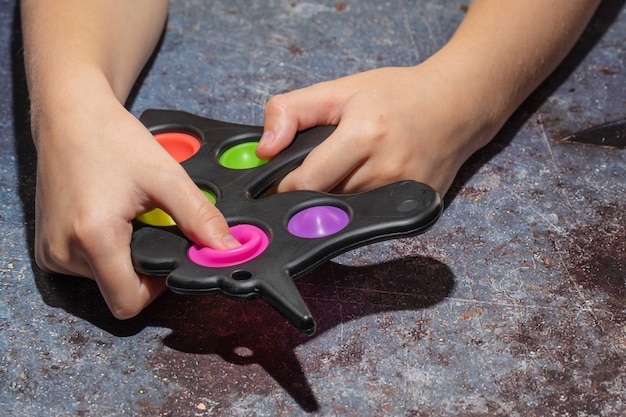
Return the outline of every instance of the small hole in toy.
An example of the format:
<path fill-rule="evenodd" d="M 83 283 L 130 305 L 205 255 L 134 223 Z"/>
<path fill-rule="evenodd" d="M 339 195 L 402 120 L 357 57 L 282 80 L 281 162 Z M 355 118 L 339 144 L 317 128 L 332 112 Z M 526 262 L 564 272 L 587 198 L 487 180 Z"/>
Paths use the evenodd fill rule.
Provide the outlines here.
<path fill-rule="evenodd" d="M 238 346 L 233 349 L 233 353 L 242 358 L 250 358 L 254 357 L 255 354 L 253 350 L 247 347 L 242 346 Z"/>
<path fill-rule="evenodd" d="M 234 271 L 231 275 L 232 278 L 239 281 L 244 281 L 249 279 L 252 278 L 252 273 L 249 271 L 243 270 Z"/>
<path fill-rule="evenodd" d="M 316 206 L 302 210 L 294 215 L 289 221 L 287 227 L 289 232 L 297 237 L 308 238 L 319 238 L 332 235 L 344 229 L 349 223 L 350 219 L 348 213 L 343 209 L 333 206 Z"/>
<path fill-rule="evenodd" d="M 196 153 L 197 153 L 201 146 L 200 140 L 194 135 L 183 132 L 164 132 L 155 134 L 154 136 L 158 143 L 178 162 L 182 162 L 192 157 Z"/>
<path fill-rule="evenodd" d="M 419 203 L 418 201 L 411 199 L 407 200 L 405 200 L 398 204 L 397 209 L 401 212 L 408 212 L 413 210 L 418 207 Z"/>
<path fill-rule="evenodd" d="M 257 141 L 251 141 L 238 144 L 224 151 L 219 157 L 219 164 L 227 168 L 234 169 L 248 169 L 257 167 L 264 164 L 268 161 L 257 157 L 255 152 L 258 145 Z"/>

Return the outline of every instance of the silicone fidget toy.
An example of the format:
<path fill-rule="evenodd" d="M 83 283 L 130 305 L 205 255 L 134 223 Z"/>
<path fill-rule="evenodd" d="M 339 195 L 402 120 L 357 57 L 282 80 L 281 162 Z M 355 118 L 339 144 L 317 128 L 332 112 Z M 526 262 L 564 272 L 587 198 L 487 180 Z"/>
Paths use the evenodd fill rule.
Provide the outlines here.
<path fill-rule="evenodd" d="M 359 194 L 339 195 L 310 191 L 297 191 L 272 194 L 271 189 L 290 171 L 299 166 L 309 152 L 333 132 L 333 126 L 317 127 L 298 133 L 291 145 L 270 161 L 259 160 L 254 153 L 262 132 L 262 127 L 233 124 L 209 119 L 183 112 L 163 110 L 148 110 L 140 118 L 163 147 L 183 166 L 194 181 L 222 212 L 241 246 L 231 250 L 220 251 L 195 245 L 180 232 L 169 215 L 157 208 L 135 219 L 131 248 L 134 267 L 140 273 L 155 276 L 166 276 L 168 286 L 173 292 L 183 294 L 207 294 L 222 293 L 237 299 L 263 298 L 296 327 L 307 334 L 315 333 L 316 324 L 293 280 L 335 256 L 357 247 L 379 241 L 420 234 L 424 232 L 438 220 L 443 208 L 440 196 L 426 185 L 412 181 L 402 181 Z"/>

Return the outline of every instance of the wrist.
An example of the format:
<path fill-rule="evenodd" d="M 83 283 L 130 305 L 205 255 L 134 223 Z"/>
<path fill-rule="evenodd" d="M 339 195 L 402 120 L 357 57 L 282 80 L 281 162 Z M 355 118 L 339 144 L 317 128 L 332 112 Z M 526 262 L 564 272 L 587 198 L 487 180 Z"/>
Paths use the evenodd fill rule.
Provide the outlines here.
<path fill-rule="evenodd" d="M 447 138 L 446 146 L 440 151 L 449 153 L 448 157 L 452 159 L 466 160 L 475 152 L 490 142 L 508 119 L 512 112 L 507 102 L 500 97 L 498 89 L 491 84 L 469 64 L 442 50 L 414 68 L 420 72 L 415 79 L 431 83 L 432 90 L 430 97 L 437 97 L 429 103 L 434 114 L 438 114 L 446 123 L 437 127 L 443 132 L 442 137 Z M 428 74 L 427 78 L 422 74 Z"/>
<path fill-rule="evenodd" d="M 91 123 L 108 108 L 121 105 L 114 93 L 104 74 L 96 70 L 87 70 L 80 71 L 76 69 L 71 72 L 52 74 L 40 77 L 34 85 L 29 85 L 30 97 L 30 116 L 32 133 L 36 146 L 42 138 L 53 136 L 41 133 L 57 131 L 61 132 L 81 126 L 89 126 L 88 118 L 92 118 Z"/>

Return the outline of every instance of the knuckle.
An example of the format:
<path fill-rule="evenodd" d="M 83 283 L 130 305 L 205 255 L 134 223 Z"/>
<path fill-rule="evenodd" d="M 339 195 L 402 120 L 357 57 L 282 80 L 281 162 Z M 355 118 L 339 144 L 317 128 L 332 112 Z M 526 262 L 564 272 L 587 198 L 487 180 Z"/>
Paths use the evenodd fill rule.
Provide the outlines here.
<path fill-rule="evenodd" d="M 404 175 L 403 163 L 396 163 L 394 164 L 387 164 L 384 170 L 379 171 L 379 177 L 386 182 L 398 180 L 403 179 Z"/>
<path fill-rule="evenodd" d="M 213 205 L 209 204 L 203 204 L 197 212 L 198 219 L 200 223 L 206 225 L 215 226 L 219 223 L 223 222 L 223 218 L 221 214 Z"/>
<path fill-rule="evenodd" d="M 365 119 L 360 126 L 361 134 L 357 136 L 363 142 L 362 145 L 366 145 L 372 142 L 376 142 L 384 138 L 388 134 L 389 130 L 387 119 L 382 113 L 376 117 L 370 118 Z"/>
<path fill-rule="evenodd" d="M 143 306 L 135 303 L 131 303 L 125 302 L 127 303 L 118 303 L 114 305 L 110 306 L 110 310 L 113 316 L 117 319 L 122 320 L 126 320 L 134 317 L 138 315 L 142 310 Z"/>
<path fill-rule="evenodd" d="M 313 176 L 307 171 L 303 171 L 291 178 L 291 182 L 290 187 L 295 190 L 312 190 L 316 188 L 315 182 Z"/>
<path fill-rule="evenodd" d="M 60 272 L 62 265 L 67 265 L 71 260 L 71 256 L 68 249 L 64 243 L 58 240 L 53 240 L 43 239 L 38 237 L 35 245 L 34 252 L 35 262 L 42 271 L 50 273 L 56 272 Z"/>
<path fill-rule="evenodd" d="M 287 190 L 318 190 L 320 187 L 316 179 L 316 175 L 309 169 L 298 169 L 288 176 L 285 180 L 284 188 Z"/>
<path fill-rule="evenodd" d="M 265 106 L 265 115 L 279 113 L 285 113 L 288 106 L 288 100 L 286 94 L 278 94 L 271 97 L 267 102 Z"/>
<path fill-rule="evenodd" d="M 410 165 L 406 161 L 395 159 L 384 164 L 378 166 L 375 172 L 375 176 L 373 179 L 372 186 L 381 186 L 403 180 L 409 179 Z"/>
<path fill-rule="evenodd" d="M 95 216 L 91 217 L 87 216 L 78 220 L 73 223 L 72 234 L 72 240 L 76 242 L 80 248 L 87 248 L 94 244 L 94 242 L 102 241 L 103 234 L 107 233 L 106 228 L 102 228 L 102 224 Z"/>
<path fill-rule="evenodd" d="M 44 272 L 48 273 L 53 272 L 53 263 L 49 256 L 44 248 L 35 247 L 34 258 L 35 256 L 35 262 L 38 267 Z"/>

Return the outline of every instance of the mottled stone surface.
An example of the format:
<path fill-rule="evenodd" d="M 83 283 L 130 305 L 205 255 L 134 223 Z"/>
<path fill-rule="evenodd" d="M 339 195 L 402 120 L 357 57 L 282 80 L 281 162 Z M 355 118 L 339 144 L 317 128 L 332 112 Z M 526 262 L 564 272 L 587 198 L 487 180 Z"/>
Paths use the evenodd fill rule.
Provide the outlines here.
<path fill-rule="evenodd" d="M 448 207 L 438 224 L 424 236 L 369 245 L 342 255 L 297 282 L 320 328 L 312 339 L 302 335 L 262 301 L 239 302 L 222 297 L 189 297 L 166 295 L 132 321 L 120 322 L 110 316 L 94 284 L 85 280 L 42 274 L 32 263 L 35 158 L 28 131 L 16 1 L 0 0 L 0 144 L 0 410 L 7 416 L 114 416 L 125 415 L 176 416 L 345 416 L 620 416 L 626 414 L 626 150 L 560 143 L 557 139 L 590 125 L 626 116 L 625 12 L 622 1 L 606 1 L 567 62 L 523 105 L 495 140 L 465 166 L 447 199 Z M 179 109 L 230 122 L 262 124 L 263 105 L 272 94 L 362 70 L 387 65 L 409 65 L 425 59 L 446 42 L 463 16 L 463 1 L 352 1 L 338 2 L 173 0 L 163 43 L 130 107 L 138 115 L 147 108 Z"/>

